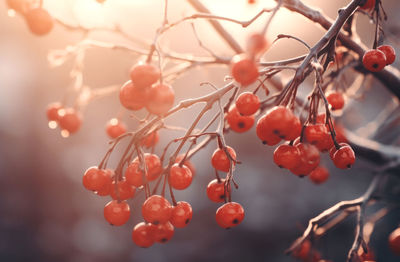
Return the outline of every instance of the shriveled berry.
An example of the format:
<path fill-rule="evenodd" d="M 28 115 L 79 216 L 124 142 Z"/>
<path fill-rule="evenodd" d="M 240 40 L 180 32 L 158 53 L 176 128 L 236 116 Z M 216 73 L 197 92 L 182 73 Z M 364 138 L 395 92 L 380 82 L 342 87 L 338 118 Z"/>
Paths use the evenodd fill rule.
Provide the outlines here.
<path fill-rule="evenodd" d="M 214 152 L 211 159 L 212 166 L 216 169 L 220 171 L 227 172 L 229 172 L 231 159 L 228 156 L 222 148 L 217 148 Z M 232 159 L 236 161 L 236 154 L 233 148 L 227 146 L 226 149 L 229 153 Z M 235 164 L 235 161 L 233 161 L 232 165 L 234 168 Z"/>
<path fill-rule="evenodd" d="M 372 72 L 378 72 L 382 70 L 386 65 L 386 58 L 385 54 L 382 51 L 374 49 L 366 52 L 363 57 L 363 64 L 366 69 Z"/>
<path fill-rule="evenodd" d="M 244 218 L 245 215 L 243 207 L 238 203 L 234 202 L 228 202 L 223 205 L 217 209 L 216 214 L 216 220 L 219 226 L 220 226 L 227 229 L 236 226 L 242 222 Z"/>
<path fill-rule="evenodd" d="M 258 79 L 259 75 L 257 63 L 253 60 L 243 55 L 237 55 L 232 59 L 231 64 L 231 74 L 234 79 L 239 83 L 244 86 L 245 86 L 249 85 L 253 83 Z"/>
<path fill-rule="evenodd" d="M 125 201 L 118 202 L 117 200 L 112 200 L 105 205 L 104 210 L 104 216 L 107 221 L 112 225 L 116 226 L 120 226 L 124 224 L 129 220 L 130 214 L 130 208 L 127 202 Z"/>
<path fill-rule="evenodd" d="M 152 195 L 143 203 L 142 208 L 142 215 L 145 221 L 156 225 L 166 223 L 170 218 L 172 214 L 172 207 L 168 200 L 163 197 L 159 195 Z"/>
<path fill-rule="evenodd" d="M 176 206 L 173 207 L 171 216 L 170 221 L 173 226 L 177 228 L 181 228 L 186 227 L 191 220 L 192 218 L 193 213 L 192 208 L 190 204 L 184 201 L 179 201 Z"/>
<path fill-rule="evenodd" d="M 179 163 L 175 163 L 170 169 L 169 176 L 169 183 L 174 189 L 181 190 L 185 189 L 190 186 L 193 177 L 190 169 L 186 166 L 185 165 L 179 166 Z"/>
<path fill-rule="evenodd" d="M 154 238 L 154 230 L 150 225 L 143 222 L 140 222 L 133 228 L 132 233 L 132 241 L 138 246 L 143 248 L 147 248 L 153 245 L 155 241 Z"/>
<path fill-rule="evenodd" d="M 254 116 L 244 116 L 239 113 L 237 107 L 233 106 L 229 111 L 226 117 L 228 123 L 231 129 L 236 132 L 241 133 L 245 132 L 251 129 L 251 128 L 254 124 Z"/>
<path fill-rule="evenodd" d="M 240 94 L 236 100 L 235 104 L 237 109 L 240 114 L 244 116 L 248 116 L 252 115 L 257 112 L 260 107 L 260 101 L 257 95 L 254 94 L 250 92 L 245 92 L 241 94 Z"/>

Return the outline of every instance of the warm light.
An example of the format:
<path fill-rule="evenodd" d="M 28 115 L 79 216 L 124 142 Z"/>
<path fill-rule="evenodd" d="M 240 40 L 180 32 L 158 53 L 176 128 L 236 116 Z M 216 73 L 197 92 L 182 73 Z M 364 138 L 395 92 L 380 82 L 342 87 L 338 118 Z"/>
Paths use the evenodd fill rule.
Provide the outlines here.
<path fill-rule="evenodd" d="M 7 13 L 9 17 L 15 17 L 16 15 L 16 11 L 12 9 L 8 9 Z"/>
<path fill-rule="evenodd" d="M 56 121 L 49 121 L 48 124 L 49 128 L 52 129 L 56 129 L 58 125 Z"/>
<path fill-rule="evenodd" d="M 63 138 L 67 138 L 71 135 L 70 134 L 67 130 L 63 129 L 65 130 L 61 130 L 61 135 Z"/>
<path fill-rule="evenodd" d="M 58 110 L 58 114 L 61 118 L 62 117 L 66 114 L 66 110 L 64 109 L 60 109 Z"/>
<path fill-rule="evenodd" d="M 113 126 L 114 126 L 118 125 L 118 121 L 119 122 L 117 118 L 113 118 L 110 120 L 110 124 Z"/>

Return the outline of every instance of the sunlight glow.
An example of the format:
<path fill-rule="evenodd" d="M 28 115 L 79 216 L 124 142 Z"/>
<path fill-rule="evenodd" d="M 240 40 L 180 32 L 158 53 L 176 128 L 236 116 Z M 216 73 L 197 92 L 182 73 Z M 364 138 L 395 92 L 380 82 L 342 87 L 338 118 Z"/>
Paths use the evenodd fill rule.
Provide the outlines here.
<path fill-rule="evenodd" d="M 58 125 L 56 121 L 49 121 L 48 124 L 49 128 L 52 129 L 56 129 Z"/>
<path fill-rule="evenodd" d="M 61 130 L 61 136 L 64 138 L 68 138 L 70 135 L 70 133 L 66 130 Z"/>
<path fill-rule="evenodd" d="M 16 11 L 12 9 L 8 9 L 7 13 L 9 17 L 15 17 L 16 15 Z"/>

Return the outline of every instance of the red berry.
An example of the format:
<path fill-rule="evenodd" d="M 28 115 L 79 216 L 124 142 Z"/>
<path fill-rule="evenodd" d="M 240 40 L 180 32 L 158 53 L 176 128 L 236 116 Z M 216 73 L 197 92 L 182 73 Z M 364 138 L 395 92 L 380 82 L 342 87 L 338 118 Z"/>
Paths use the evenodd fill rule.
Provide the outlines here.
<path fill-rule="evenodd" d="M 275 149 L 273 157 L 274 161 L 279 167 L 288 169 L 292 169 L 298 166 L 300 162 L 300 152 L 296 146 L 289 145 L 285 144 L 282 144 Z"/>
<path fill-rule="evenodd" d="M 72 107 L 67 109 L 62 109 L 58 111 L 59 117 L 60 115 L 59 122 L 60 128 L 66 133 L 65 136 L 69 136 L 68 135 L 76 132 L 80 129 L 82 122 L 81 116 L 79 112 L 75 111 Z"/>
<path fill-rule="evenodd" d="M 152 195 L 143 203 L 142 208 L 142 215 L 145 221 L 156 225 L 166 223 L 170 218 L 172 214 L 172 207 L 168 200 L 163 197 L 159 195 Z"/>
<path fill-rule="evenodd" d="M 178 165 L 180 164 L 176 163 L 171 167 L 169 175 L 169 183 L 174 189 L 181 190 L 185 189 L 190 186 L 193 177 L 190 169 L 184 165 L 180 166 Z"/>
<path fill-rule="evenodd" d="M 282 139 L 275 134 L 273 132 L 272 126 L 268 123 L 268 119 L 266 115 L 263 115 L 257 122 L 256 129 L 256 133 L 258 137 L 262 140 L 263 144 L 266 144 L 272 146 L 278 144 L 281 140 Z"/>
<path fill-rule="evenodd" d="M 332 160 L 336 167 L 343 169 L 349 168 L 354 164 L 355 160 L 355 154 L 352 148 L 348 145 L 347 146 L 343 146 L 338 149 L 333 155 L 333 156 Z"/>
<path fill-rule="evenodd" d="M 91 167 L 85 171 L 82 182 L 84 187 L 88 190 L 93 191 L 97 191 L 101 190 L 106 186 L 109 181 L 109 175 L 103 170 L 101 170 L 96 167 Z"/>
<path fill-rule="evenodd" d="M 224 184 L 225 180 L 223 179 L 222 178 L 219 182 L 217 181 L 219 180 L 215 179 L 208 184 L 206 192 L 207 192 L 207 195 L 210 200 L 217 203 L 221 203 L 224 202 L 225 198 L 225 189 Z"/>
<path fill-rule="evenodd" d="M 294 116 L 294 118 L 292 120 L 292 127 L 290 132 L 286 135 L 285 140 L 290 141 L 294 140 L 300 136 L 301 135 L 302 125 L 298 117 Z"/>
<path fill-rule="evenodd" d="M 314 124 L 316 125 L 311 124 L 306 126 L 304 134 L 306 140 L 310 143 L 314 145 L 318 144 L 321 141 L 325 138 L 325 135 L 327 132 L 326 126 L 323 124 Z"/>
<path fill-rule="evenodd" d="M 107 135 L 111 138 L 116 138 L 125 133 L 126 133 L 127 129 L 125 124 L 116 118 L 112 118 L 107 124 L 106 127 L 106 131 Z"/>
<path fill-rule="evenodd" d="M 58 122 L 60 118 L 60 116 L 58 112 L 61 109 L 63 109 L 62 103 L 56 102 L 48 105 L 47 108 L 46 112 L 47 118 L 50 121 L 54 121 Z"/>
<path fill-rule="evenodd" d="M 216 220 L 219 226 L 220 226 L 227 229 L 236 226 L 242 222 L 245 216 L 243 207 L 238 203 L 234 202 L 228 202 L 223 205 L 217 209 L 216 214 Z"/>
<path fill-rule="evenodd" d="M 257 64 L 254 60 L 250 59 L 245 56 L 241 55 L 237 55 L 235 56 L 234 56 L 231 62 L 231 74 L 234 79 L 239 83 L 244 86 L 245 86 L 249 85 L 253 83 L 258 79 L 259 75 Z"/>
<path fill-rule="evenodd" d="M 190 160 L 187 159 L 182 163 L 186 166 L 191 170 L 193 178 L 195 176 L 196 172 L 195 166 L 193 164 Z M 185 155 L 183 154 L 179 155 L 178 155 L 175 161 L 175 163 L 180 163 L 182 159 L 183 159 Z"/>
<path fill-rule="evenodd" d="M 335 146 L 332 146 L 329 151 L 330 158 L 333 160 L 333 157 L 337 150 Z M 350 146 L 346 143 L 341 143 L 338 145 L 343 146 Z"/>
<path fill-rule="evenodd" d="M 298 166 L 290 170 L 292 173 L 301 177 L 305 176 L 312 172 L 319 164 L 320 160 L 320 154 L 318 150 L 314 145 L 303 143 L 299 143 L 295 145 L 299 150 L 300 154 L 300 161 Z"/>
<path fill-rule="evenodd" d="M 233 106 L 229 111 L 226 117 L 228 123 L 231 129 L 236 132 L 241 133 L 248 131 L 254 124 L 254 116 L 244 116 L 239 113 L 237 108 L 235 107 L 237 106 Z"/>
<path fill-rule="evenodd" d="M 367 0 L 364 5 L 361 5 L 360 8 L 367 11 L 372 11 L 370 10 L 374 9 L 376 2 L 376 0 Z"/>
<path fill-rule="evenodd" d="M 272 130 L 273 133 L 282 139 L 288 140 L 288 136 L 292 136 L 293 127 L 296 121 L 296 117 L 293 114 L 291 110 L 285 107 L 281 106 L 277 106 L 269 110 L 266 114 L 266 118 L 265 120 L 267 125 L 269 125 Z"/>
<path fill-rule="evenodd" d="M 330 105 L 332 110 L 339 110 L 343 108 L 345 103 L 345 101 L 342 93 L 336 92 L 331 92 L 333 93 L 329 93 L 326 97 Z"/>
<path fill-rule="evenodd" d="M 382 51 L 374 49 L 366 52 L 363 57 L 363 64 L 366 69 L 372 72 L 378 72 L 382 70 L 386 65 L 386 58 L 385 54 Z"/>
<path fill-rule="evenodd" d="M 120 226 L 124 224 L 129 220 L 130 214 L 130 208 L 126 201 L 123 201 L 119 202 L 116 200 L 112 200 L 105 205 L 104 212 L 104 216 L 107 221 L 112 225 L 116 226 Z"/>
<path fill-rule="evenodd" d="M 147 248 L 153 245 L 155 241 L 154 240 L 154 230 L 150 225 L 143 222 L 140 222 L 133 228 L 132 233 L 132 239 L 134 243 L 138 246 L 143 248 Z"/>
<path fill-rule="evenodd" d="M 312 182 L 316 184 L 321 184 L 325 182 L 329 177 L 329 171 L 324 167 L 323 167 L 320 166 L 316 168 L 310 173 L 309 177 Z"/>
<path fill-rule="evenodd" d="M 107 169 L 104 170 L 107 175 L 107 181 L 105 186 L 101 189 L 96 191 L 96 195 L 103 196 L 105 196 L 110 195 L 112 188 L 112 184 L 113 180 L 112 180 L 115 174 L 113 170 Z"/>
<path fill-rule="evenodd" d="M 378 47 L 378 50 L 382 51 L 385 55 L 386 59 L 386 65 L 390 65 L 390 64 L 394 63 L 396 56 L 396 55 L 395 51 L 393 47 L 389 45 L 383 45 Z"/>
<path fill-rule="evenodd" d="M 398 228 L 392 232 L 389 237 L 389 246 L 392 252 L 397 255 L 400 256 L 400 228 Z"/>
<path fill-rule="evenodd" d="M 16 11 L 17 12 L 24 13 L 27 7 L 27 3 L 26 0 L 6 0 L 7 5 L 9 9 L 12 9 Z"/>
<path fill-rule="evenodd" d="M 359 256 L 362 262 L 366 262 L 370 261 L 375 262 L 375 256 L 373 252 L 370 248 L 370 247 L 367 246 L 367 252 L 366 254 L 363 250 L 362 252 L 363 253 Z"/>
<path fill-rule="evenodd" d="M 32 33 L 40 36 L 44 35 L 48 33 L 52 30 L 54 23 L 53 19 L 51 16 L 45 9 L 41 8 L 35 8 L 28 10 L 25 15 L 26 21 L 28 25 L 28 26 Z"/>
<path fill-rule="evenodd" d="M 211 162 L 213 167 L 218 170 L 221 171 L 225 172 L 229 172 L 230 168 L 230 164 L 231 160 L 222 148 L 217 148 L 214 152 L 212 156 Z M 236 161 L 236 154 L 233 148 L 227 146 L 226 149 L 229 153 L 232 159 Z M 233 166 L 235 166 L 235 161 L 232 162 Z"/>
<path fill-rule="evenodd" d="M 128 183 L 136 187 L 138 187 L 142 186 L 144 182 L 143 179 L 143 173 L 140 169 L 140 163 L 138 157 L 136 157 L 129 165 L 125 172 L 125 176 Z M 152 181 L 158 178 L 162 171 L 162 168 L 160 160 L 158 156 L 154 154 L 149 154 L 148 153 L 144 154 L 145 162 L 145 163 L 147 170 L 146 177 L 147 181 Z"/>
<path fill-rule="evenodd" d="M 110 196 L 115 200 L 126 200 L 134 197 L 134 196 L 136 189 L 128 183 L 127 182 L 125 178 L 123 178 L 123 180 L 117 182 L 117 186 L 115 183 L 115 181 L 112 182 Z"/>
<path fill-rule="evenodd" d="M 154 229 L 154 240 L 157 242 L 161 243 L 165 243 L 167 242 L 173 237 L 174 233 L 174 227 L 171 223 L 167 221 L 167 222 L 156 225 Z"/>
<path fill-rule="evenodd" d="M 245 92 L 241 94 L 240 94 L 236 100 L 235 104 L 237 109 L 240 114 L 244 116 L 248 116 L 252 115 L 257 112 L 260 107 L 260 101 L 257 95 L 254 94 L 250 92 Z"/>
<path fill-rule="evenodd" d="M 320 140 L 315 145 L 318 149 L 319 151 L 323 152 L 327 152 L 334 144 L 332 137 L 330 132 L 325 132 L 327 133 L 324 133 Z"/>
<path fill-rule="evenodd" d="M 177 228 L 181 228 L 186 227 L 192 218 L 193 212 L 192 213 L 192 208 L 190 204 L 184 201 L 179 201 L 176 206 L 173 207 L 172 214 L 170 220 L 173 226 Z"/>
<path fill-rule="evenodd" d="M 172 107 L 174 103 L 175 95 L 174 91 L 170 85 L 164 84 L 159 84 L 154 86 L 149 89 L 149 100 L 146 105 L 147 110 L 151 113 L 157 115 L 163 115 L 169 111 Z"/>
<path fill-rule="evenodd" d="M 150 64 L 140 62 L 132 67 L 130 73 L 130 77 L 133 84 L 134 85 L 141 89 L 150 87 L 152 85 L 158 81 L 160 77 L 160 72 L 157 67 L 154 66 Z"/>
<path fill-rule="evenodd" d="M 153 147 L 158 143 L 159 139 L 159 135 L 158 131 L 154 131 L 148 135 L 141 140 L 141 145 L 147 148 L 151 148 Z"/>
<path fill-rule="evenodd" d="M 149 94 L 149 89 L 146 88 L 144 89 L 134 86 L 132 82 L 130 81 L 129 81 L 123 85 L 120 90 L 119 97 L 121 104 L 126 108 L 130 110 L 139 110 L 143 108 L 147 102 L 148 98 L 150 97 Z"/>
<path fill-rule="evenodd" d="M 309 240 L 305 240 L 300 246 L 298 249 L 297 249 L 292 253 L 294 257 L 303 260 L 308 260 L 311 249 L 311 243 Z"/>
<path fill-rule="evenodd" d="M 268 45 L 267 41 L 264 35 L 263 34 L 255 33 L 248 38 L 247 43 L 247 52 L 252 56 L 256 55 L 263 52 L 267 47 Z"/>

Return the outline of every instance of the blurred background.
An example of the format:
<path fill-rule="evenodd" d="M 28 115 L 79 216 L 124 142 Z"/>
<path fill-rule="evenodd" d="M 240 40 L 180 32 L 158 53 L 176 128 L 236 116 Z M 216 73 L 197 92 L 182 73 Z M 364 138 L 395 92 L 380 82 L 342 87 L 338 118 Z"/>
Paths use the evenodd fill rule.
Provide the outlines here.
<path fill-rule="evenodd" d="M 126 226 L 118 227 L 110 226 L 103 217 L 103 207 L 109 200 L 85 191 L 81 183 L 82 175 L 88 167 L 99 163 L 107 150 L 109 140 L 105 132 L 105 123 L 120 112 L 117 92 L 93 101 L 83 109 L 84 121 L 80 132 L 66 139 L 61 137 L 59 131 L 48 129 L 45 111 L 48 103 L 61 100 L 74 83 L 69 74 L 74 63 L 72 58 L 59 67 L 52 68 L 47 59 L 49 50 L 57 50 L 76 43 L 85 37 L 83 30 L 71 30 L 57 24 L 51 33 L 39 38 L 30 33 L 22 16 L 9 17 L 5 1 L 0 1 L 0 261 L 39 261 L 101 262 L 113 261 L 296 261 L 283 253 L 306 227 L 308 220 L 339 201 L 356 198 L 366 190 L 372 176 L 368 170 L 371 164 L 359 160 L 351 170 L 338 171 L 324 155 L 323 162 L 332 173 L 327 183 L 316 187 L 308 178 L 300 179 L 275 166 L 272 160 L 273 147 L 264 147 L 256 137 L 254 128 L 245 134 L 227 134 L 227 144 L 235 148 L 242 165 L 237 166 L 235 176 L 240 188 L 233 195 L 233 200 L 239 202 L 245 207 L 246 217 L 241 225 L 231 230 L 223 230 L 215 223 L 215 212 L 219 205 L 208 201 L 205 191 L 208 182 L 214 178 L 209 158 L 216 147 L 214 142 L 194 156 L 193 161 L 197 169 L 197 174 L 191 187 L 183 192 L 176 192 L 177 199 L 188 201 L 193 206 L 194 218 L 186 228 L 176 230 L 173 239 L 165 245 L 157 244 L 148 249 L 140 249 L 131 242 L 131 229 L 141 218 L 140 205 L 143 200 L 143 193 L 131 203 L 132 217 Z M 115 24 L 138 41 L 150 42 L 163 17 L 163 0 L 108 0 L 102 5 L 93 0 L 44 0 L 44 6 L 56 18 L 71 26 L 79 25 L 88 28 L 103 28 Z M 143 57 L 122 51 L 97 48 L 87 50 L 84 62 L 84 83 L 92 88 L 125 83 L 130 67 Z M 192 69 L 172 83 L 178 100 L 205 94 L 212 89 L 198 84 L 207 81 L 221 87 L 229 70 L 221 65 Z M 356 130 L 375 118 L 392 98 L 379 83 L 374 83 L 361 100 L 352 103 L 348 111 L 351 119 L 347 120 L 350 129 Z M 319 27 L 295 14 L 281 9 L 267 34 L 271 40 L 279 33 L 297 35 L 312 46 L 324 33 Z M 319 240 L 317 247 L 325 259 L 344 262 L 354 236 L 355 215 Z M 249 6 L 245 0 L 202 0 L 216 14 L 247 21 L 262 8 L 274 5 L 274 1 L 261 1 Z M 208 55 L 198 44 L 189 22 L 168 31 L 161 41 L 162 46 L 177 52 Z M 400 261 L 388 250 L 387 237 L 400 221 L 400 212 L 394 211 L 378 222 L 370 244 L 379 261 L 389 262 Z M 205 21 L 196 21 L 196 30 L 203 44 L 222 56 L 229 56 L 233 53 Z M 283 40 L 270 49 L 263 59 L 268 61 L 288 58 L 302 54 L 307 50 L 294 41 Z M 389 19 L 384 26 L 393 32 L 400 32 L 400 3 L 396 0 L 383 0 Z M 247 35 L 260 29 L 267 19 L 267 15 L 246 29 L 234 24 L 222 23 L 240 44 L 244 44 Z M 170 0 L 169 20 L 174 21 L 196 12 L 185 0 Z M 338 9 L 350 2 L 342 0 L 333 1 L 303 0 L 308 4 L 323 10 L 326 15 L 334 19 Z M 167 120 L 169 125 L 186 126 L 200 108 L 196 106 Z M 364 44 L 371 46 L 373 31 L 367 18 L 362 17 L 356 22 Z M 183 133 L 175 131 L 161 131 L 161 144 L 155 149 L 158 154 L 166 143 Z M 91 38 L 109 42 L 127 41 L 115 35 L 94 32 Z M 124 114 L 131 130 L 137 127 L 137 121 Z M 111 159 L 110 166 L 115 165 L 121 153 L 117 150 Z M 306 82 L 303 89 L 307 90 L 311 87 Z M 145 112 L 138 112 L 138 116 L 145 116 Z M 284 81 L 291 75 L 283 75 Z"/>

